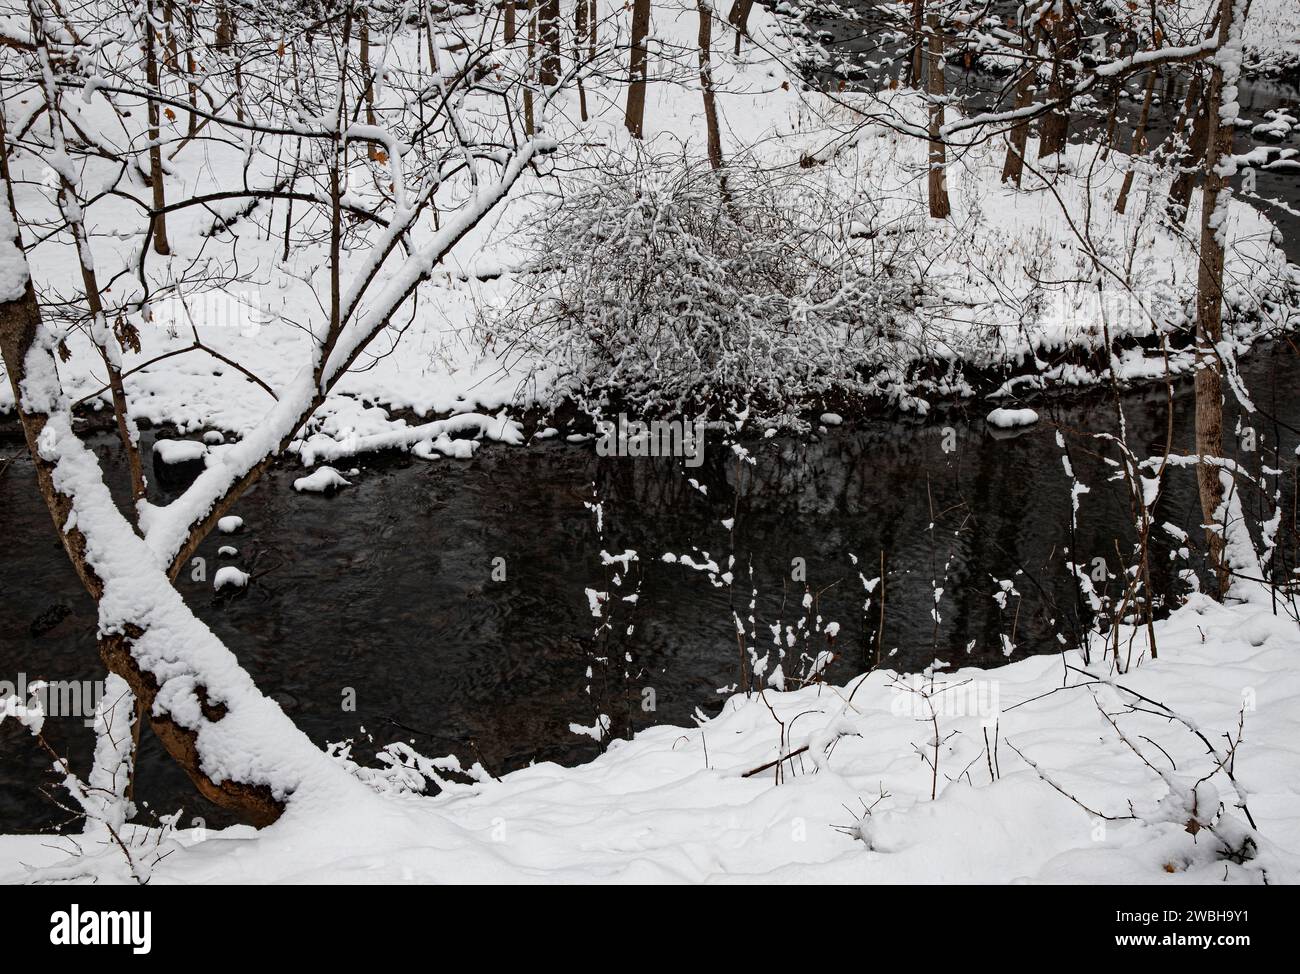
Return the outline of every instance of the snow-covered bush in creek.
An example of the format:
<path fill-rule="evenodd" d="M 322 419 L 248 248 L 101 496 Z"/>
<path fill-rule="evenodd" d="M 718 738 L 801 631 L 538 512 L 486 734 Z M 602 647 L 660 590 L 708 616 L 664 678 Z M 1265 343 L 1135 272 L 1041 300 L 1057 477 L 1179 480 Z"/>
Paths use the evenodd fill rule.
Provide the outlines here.
<path fill-rule="evenodd" d="M 583 390 L 617 389 L 626 399 L 647 407 L 672 408 L 738 394 L 760 404 L 785 402 L 847 383 L 892 359 L 918 287 L 908 257 L 923 245 L 922 233 L 880 233 L 870 200 L 838 197 L 821 181 L 732 162 L 719 174 L 699 162 L 644 157 L 615 160 L 606 173 L 555 200 L 524 233 L 535 274 L 523 276 L 522 298 L 485 325 L 523 352 L 560 369 L 571 385 Z"/>

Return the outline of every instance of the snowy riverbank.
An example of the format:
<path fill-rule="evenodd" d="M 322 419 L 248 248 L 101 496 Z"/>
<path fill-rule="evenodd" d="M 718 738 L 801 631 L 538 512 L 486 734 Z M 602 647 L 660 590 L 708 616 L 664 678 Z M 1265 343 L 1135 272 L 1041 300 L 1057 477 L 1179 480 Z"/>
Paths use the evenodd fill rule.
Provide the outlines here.
<path fill-rule="evenodd" d="M 1121 657 L 1135 662 L 1121 675 L 1096 650 L 1089 665 L 1077 654 L 1030 657 L 993 670 L 956 670 L 902 678 L 882 670 L 844 685 L 730 699 L 719 716 L 694 728 L 654 727 L 581 768 L 542 764 L 428 797 L 410 795 L 399 782 L 421 779 L 415 771 L 367 774 L 378 793 L 347 808 L 293 805 L 281 821 L 258 833 L 243 826 L 212 833 L 184 826 L 166 834 L 127 826 L 124 835 L 155 883 L 236 882 L 924 882 L 1291 883 L 1300 877 L 1300 732 L 1293 702 L 1300 693 L 1300 628 L 1257 590 L 1247 603 L 1222 606 L 1198 596 L 1156 628 L 1159 660 L 1147 659 L 1143 632 L 1123 632 Z M 0 882 L 69 878 L 107 882 L 130 881 L 123 852 L 103 838 L 0 836 Z M 1215 766 L 1230 752 L 1234 782 Z M 88 856 L 68 858 L 77 843 Z M 1249 857 L 1236 863 L 1228 845 Z M 448 767 L 424 765 L 432 777 Z M 1250 829 L 1243 800 L 1258 829 Z"/>

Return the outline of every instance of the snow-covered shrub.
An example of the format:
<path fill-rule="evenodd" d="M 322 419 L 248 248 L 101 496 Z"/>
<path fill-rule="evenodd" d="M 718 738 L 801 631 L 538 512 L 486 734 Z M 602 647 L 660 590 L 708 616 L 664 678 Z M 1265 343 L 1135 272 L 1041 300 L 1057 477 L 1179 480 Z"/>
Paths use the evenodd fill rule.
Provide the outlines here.
<path fill-rule="evenodd" d="M 855 381 L 897 357 L 895 343 L 903 334 L 917 288 L 906 249 L 919 247 L 918 234 L 878 228 L 871 201 L 838 198 L 799 171 L 775 173 L 733 161 L 719 175 L 704 164 L 673 159 L 619 159 L 602 175 L 550 203 L 522 234 L 532 272 L 521 276 L 522 297 L 484 324 L 492 334 L 559 370 L 572 386 L 585 391 L 615 389 L 629 401 L 646 408 L 679 409 L 737 396 L 760 405 L 785 403 Z"/>

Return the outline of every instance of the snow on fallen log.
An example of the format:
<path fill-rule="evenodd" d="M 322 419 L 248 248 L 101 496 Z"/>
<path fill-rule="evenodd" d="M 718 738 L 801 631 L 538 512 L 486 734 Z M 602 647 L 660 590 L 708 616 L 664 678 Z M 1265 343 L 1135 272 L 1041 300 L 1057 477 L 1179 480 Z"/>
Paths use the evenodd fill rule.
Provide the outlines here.
<path fill-rule="evenodd" d="M 483 438 L 512 445 L 522 445 L 524 441 L 522 426 L 518 421 L 510 419 L 503 412 L 496 417 L 475 413 L 466 413 L 414 426 L 406 426 L 382 432 L 362 436 L 350 435 L 337 440 L 321 433 L 309 438 L 298 447 L 298 455 L 305 465 L 388 449 L 413 449 L 419 444 L 428 444 L 420 454 L 427 457 L 430 449 L 458 459 L 468 459 L 477 445 L 469 440 L 453 438 L 453 434 L 473 434 L 475 440 Z"/>

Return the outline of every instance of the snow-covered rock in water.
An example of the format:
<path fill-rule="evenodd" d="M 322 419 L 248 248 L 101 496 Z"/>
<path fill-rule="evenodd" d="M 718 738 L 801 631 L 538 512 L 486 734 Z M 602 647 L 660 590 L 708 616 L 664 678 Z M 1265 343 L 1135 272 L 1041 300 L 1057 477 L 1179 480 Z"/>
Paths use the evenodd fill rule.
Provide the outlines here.
<path fill-rule="evenodd" d="M 442 455 L 435 447 L 432 441 L 425 440 L 415 443 L 412 447 L 411 452 L 416 456 L 422 459 L 429 460 L 435 460 L 440 459 Z"/>
<path fill-rule="evenodd" d="M 207 447 L 203 442 L 191 440 L 162 439 L 154 442 L 153 452 L 156 459 L 169 466 L 200 461 L 204 459 L 208 451 Z"/>
<path fill-rule="evenodd" d="M 479 446 L 479 441 L 461 438 L 453 438 L 444 433 L 433 442 L 433 447 L 443 455 L 456 459 L 471 459 Z"/>
<path fill-rule="evenodd" d="M 238 550 L 236 547 L 229 545 L 224 545 L 219 548 L 218 553 L 219 557 L 234 557 L 238 555 Z"/>
<path fill-rule="evenodd" d="M 1039 415 L 1036 411 L 1026 408 L 1017 409 L 997 408 L 990 412 L 986 418 L 988 424 L 1000 429 L 1011 429 L 1029 426 L 1039 421 Z"/>
<path fill-rule="evenodd" d="M 203 434 L 203 440 L 206 444 L 213 445 L 223 444 L 225 441 L 224 433 L 216 430 L 211 430 Z"/>
<path fill-rule="evenodd" d="M 1286 139 L 1294 128 L 1300 125 L 1300 119 L 1281 108 L 1265 112 L 1264 117 L 1269 120 L 1255 125 L 1251 128 L 1251 135 L 1278 140 Z"/>
<path fill-rule="evenodd" d="M 324 464 L 309 475 L 295 480 L 293 486 L 296 491 L 305 492 L 323 493 L 349 486 L 351 482 L 344 478 L 337 470 L 330 466 Z"/>
<path fill-rule="evenodd" d="M 217 526 L 218 531 L 224 534 L 231 534 L 236 532 L 242 528 L 244 522 L 240 516 L 229 515 L 218 519 Z"/>
<path fill-rule="evenodd" d="M 246 588 L 251 576 L 246 572 L 234 566 L 221 566 L 215 574 L 213 580 L 214 590 L 220 591 L 226 588 Z"/>
<path fill-rule="evenodd" d="M 843 420 L 841 415 L 833 412 L 824 412 L 819 418 L 820 422 L 827 426 L 838 426 L 842 424 Z"/>

